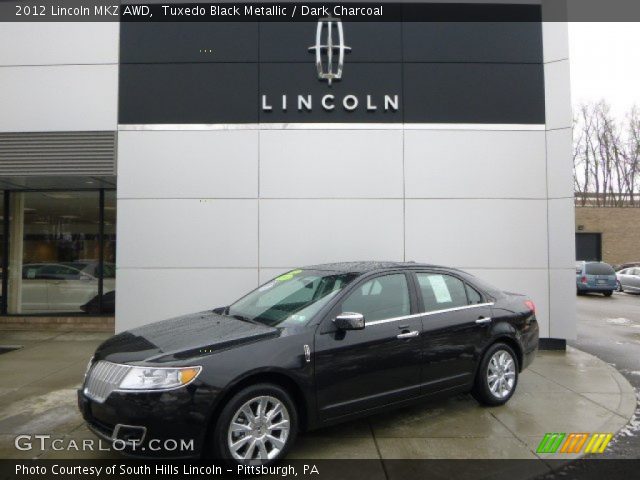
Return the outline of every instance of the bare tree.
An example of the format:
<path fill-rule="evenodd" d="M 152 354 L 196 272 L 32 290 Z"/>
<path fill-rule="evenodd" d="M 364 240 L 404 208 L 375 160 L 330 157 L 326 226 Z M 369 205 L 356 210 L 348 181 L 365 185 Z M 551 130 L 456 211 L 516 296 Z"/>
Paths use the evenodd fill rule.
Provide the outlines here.
<path fill-rule="evenodd" d="M 638 197 L 640 185 L 640 111 L 635 107 L 631 110 L 622 124 L 618 123 L 611 114 L 609 106 L 603 101 L 580 106 L 574 122 L 574 147 L 573 151 L 574 169 L 574 184 L 577 198 L 576 203 L 582 206 L 588 205 L 614 207 L 631 206 L 640 206 Z"/>

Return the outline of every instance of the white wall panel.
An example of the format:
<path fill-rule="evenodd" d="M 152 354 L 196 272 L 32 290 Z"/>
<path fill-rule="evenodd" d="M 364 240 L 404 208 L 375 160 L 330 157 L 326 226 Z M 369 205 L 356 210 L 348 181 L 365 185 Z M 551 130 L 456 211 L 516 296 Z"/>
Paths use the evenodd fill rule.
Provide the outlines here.
<path fill-rule="evenodd" d="M 260 209 L 260 262 L 262 267 L 292 267 L 306 264 L 358 260 L 403 260 L 403 251 L 402 200 L 261 200 Z"/>
<path fill-rule="evenodd" d="M 572 128 L 556 130 L 546 132 L 547 144 L 548 193 L 549 198 L 573 198 L 574 192 L 573 167 L 572 146 Z"/>
<path fill-rule="evenodd" d="M 406 259 L 453 266 L 483 268 L 546 268 L 548 261 L 547 255 L 546 200 L 406 200 Z"/>
<path fill-rule="evenodd" d="M 576 279 L 575 268 L 568 269 L 552 269 L 549 271 L 550 311 L 550 316 L 551 320 L 549 336 L 555 338 L 576 339 Z"/>
<path fill-rule="evenodd" d="M 574 202 L 572 198 L 566 199 L 550 199 L 548 204 L 549 234 L 549 262 L 550 268 L 574 268 L 576 256 L 575 251 L 575 213 Z"/>
<path fill-rule="evenodd" d="M 545 131 L 452 131 L 430 130 L 407 130 L 405 136 L 406 195 L 410 198 L 546 198 L 546 175 L 544 162 L 545 150 Z"/>
<path fill-rule="evenodd" d="M 118 71 L 117 65 L 80 65 L 82 66 L 14 67 L 0 67 L 0 113 L 0 131 L 12 132 L 31 131 L 74 131 L 115 130 L 117 125 L 117 93 Z"/>
<path fill-rule="evenodd" d="M 125 198 L 256 198 L 258 193 L 258 130 L 238 130 L 234 131 L 123 131 L 119 132 L 118 157 L 118 197 Z"/>
<path fill-rule="evenodd" d="M 263 284 L 272 279 L 291 270 L 290 268 L 261 268 L 259 272 L 259 276 L 258 283 Z"/>
<path fill-rule="evenodd" d="M 117 274 L 116 319 L 116 332 L 183 314 L 193 313 L 229 304 L 257 285 L 257 269 L 127 269 L 119 268 Z"/>
<path fill-rule="evenodd" d="M 544 65 L 545 81 L 545 97 L 546 125 L 547 129 L 552 129 L 567 128 L 572 126 L 572 113 L 570 89 L 570 75 L 569 60 L 563 60 L 550 63 Z"/>
<path fill-rule="evenodd" d="M 0 65 L 13 65 L 114 64 L 118 64 L 119 28 L 119 22 L 1 22 L 0 27 L 0 44 L 9 48 L 0 48 Z"/>
<path fill-rule="evenodd" d="M 260 189 L 262 198 L 374 198 L 401 197 L 403 193 L 402 180 L 402 130 L 298 130 L 294 131 L 266 130 L 260 132 Z"/>
<path fill-rule="evenodd" d="M 497 287 L 507 291 L 524 294 L 534 301 L 537 311 L 536 315 L 539 323 L 541 337 L 549 337 L 549 284 L 548 271 L 545 269 L 537 269 L 533 270 L 523 269 L 463 269 L 483 279 Z M 564 320 L 557 320 L 561 322 Z"/>
<path fill-rule="evenodd" d="M 257 200 L 190 200 L 159 199 L 149 200 L 126 200 L 118 199 L 118 267 L 159 267 L 194 268 L 257 267 L 257 253 L 258 229 Z"/>
<path fill-rule="evenodd" d="M 542 23 L 543 45 L 543 59 L 545 63 L 550 62 L 567 59 L 569 58 L 569 45 L 568 24 L 565 22 L 551 21 Z"/>

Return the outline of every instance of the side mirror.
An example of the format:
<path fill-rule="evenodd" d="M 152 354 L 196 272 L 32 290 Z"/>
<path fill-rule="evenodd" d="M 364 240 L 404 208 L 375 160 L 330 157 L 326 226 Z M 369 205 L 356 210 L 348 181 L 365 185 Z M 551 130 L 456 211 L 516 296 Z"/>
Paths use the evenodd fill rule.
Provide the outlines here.
<path fill-rule="evenodd" d="M 337 328 L 344 331 L 349 330 L 360 330 L 365 328 L 365 319 L 363 314 L 352 312 L 345 312 L 338 315 L 334 320 L 334 322 Z"/>

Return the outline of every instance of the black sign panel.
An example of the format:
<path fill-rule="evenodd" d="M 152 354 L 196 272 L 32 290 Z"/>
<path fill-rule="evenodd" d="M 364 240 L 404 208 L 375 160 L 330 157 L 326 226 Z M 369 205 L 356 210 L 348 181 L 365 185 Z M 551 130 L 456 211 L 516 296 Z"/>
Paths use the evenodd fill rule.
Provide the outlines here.
<path fill-rule="evenodd" d="M 336 123 L 353 122 L 462 123 L 539 124 L 545 122 L 541 24 L 537 22 L 340 22 L 332 21 L 332 62 L 329 66 L 327 25 L 323 27 L 318 43 L 316 22 L 279 22 L 121 23 L 121 53 L 119 123 L 124 124 L 162 124 L 288 122 Z M 343 62 L 338 62 L 342 50 Z"/>

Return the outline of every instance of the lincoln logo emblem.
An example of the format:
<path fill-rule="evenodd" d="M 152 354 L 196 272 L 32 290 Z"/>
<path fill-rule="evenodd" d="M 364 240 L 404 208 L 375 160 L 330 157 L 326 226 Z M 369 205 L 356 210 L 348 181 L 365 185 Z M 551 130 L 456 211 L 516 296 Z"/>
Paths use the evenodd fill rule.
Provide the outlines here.
<path fill-rule="evenodd" d="M 328 81 L 330 87 L 333 80 L 340 80 L 342 76 L 345 52 L 350 52 L 352 49 L 344 44 L 344 34 L 341 19 L 328 17 L 319 19 L 316 31 L 316 42 L 314 46 L 309 47 L 309 51 L 315 53 L 315 62 L 319 79 Z M 334 31 L 337 31 L 337 44 L 334 40 Z M 323 32 L 325 32 L 325 44 L 322 43 Z"/>

